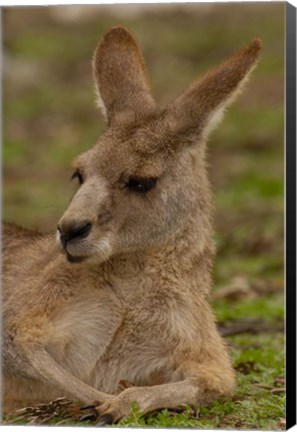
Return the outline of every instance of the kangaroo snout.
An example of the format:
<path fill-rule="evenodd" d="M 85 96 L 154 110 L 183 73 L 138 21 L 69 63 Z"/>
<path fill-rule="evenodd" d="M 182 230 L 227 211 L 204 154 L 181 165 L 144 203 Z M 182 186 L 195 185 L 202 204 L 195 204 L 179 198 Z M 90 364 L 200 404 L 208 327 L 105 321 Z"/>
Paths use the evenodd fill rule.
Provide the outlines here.
<path fill-rule="evenodd" d="M 80 221 L 71 219 L 69 220 L 63 220 L 59 223 L 57 228 L 59 234 L 59 238 L 64 249 L 67 247 L 67 243 L 73 240 L 80 240 L 84 239 L 88 236 L 90 232 L 92 227 L 92 223 L 87 220 Z"/>

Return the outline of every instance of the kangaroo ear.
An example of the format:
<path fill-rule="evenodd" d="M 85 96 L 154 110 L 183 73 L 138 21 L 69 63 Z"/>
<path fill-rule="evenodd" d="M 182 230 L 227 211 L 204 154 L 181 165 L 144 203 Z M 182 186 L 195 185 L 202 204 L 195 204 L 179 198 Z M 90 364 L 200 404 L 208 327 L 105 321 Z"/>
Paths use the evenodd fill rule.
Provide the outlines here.
<path fill-rule="evenodd" d="M 124 27 L 115 27 L 106 33 L 94 52 L 93 61 L 93 72 L 96 88 L 98 95 L 98 104 L 102 110 L 106 118 L 109 125 L 114 122 L 121 121 L 126 121 L 130 119 L 136 120 L 140 118 L 145 117 L 154 111 L 155 107 L 155 103 L 150 93 L 145 71 L 145 66 L 139 49 L 132 35 Z"/>
<path fill-rule="evenodd" d="M 195 82 L 179 97 L 174 101 L 165 113 L 165 121 L 171 133 L 178 134 L 194 134 L 206 138 L 210 132 L 218 123 L 221 119 L 225 108 L 233 101 L 245 84 L 249 75 L 256 65 L 258 59 L 262 44 L 260 39 L 254 39 L 251 43 L 244 47 L 230 58 L 215 69 L 206 74 L 202 79 Z"/>

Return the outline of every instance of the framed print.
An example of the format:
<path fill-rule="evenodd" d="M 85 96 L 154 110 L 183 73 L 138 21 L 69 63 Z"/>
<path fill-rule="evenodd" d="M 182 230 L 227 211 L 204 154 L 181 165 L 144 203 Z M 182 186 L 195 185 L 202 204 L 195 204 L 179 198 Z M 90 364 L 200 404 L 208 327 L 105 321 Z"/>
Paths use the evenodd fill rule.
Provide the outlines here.
<path fill-rule="evenodd" d="M 7 425 L 102 426 L 252 430 L 283 430 L 295 424 L 296 386 L 296 317 L 295 229 L 296 97 L 296 9 L 285 2 L 192 3 L 19 6 L 2 8 L 3 36 L 3 141 L 2 368 L 2 422 Z"/>

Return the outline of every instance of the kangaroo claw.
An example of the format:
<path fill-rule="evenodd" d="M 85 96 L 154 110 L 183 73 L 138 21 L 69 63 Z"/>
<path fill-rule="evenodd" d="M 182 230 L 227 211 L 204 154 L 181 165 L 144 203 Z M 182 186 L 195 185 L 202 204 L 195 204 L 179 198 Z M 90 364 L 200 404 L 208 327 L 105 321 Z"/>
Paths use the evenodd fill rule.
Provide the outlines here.
<path fill-rule="evenodd" d="M 81 410 L 94 409 L 98 404 L 96 403 L 92 403 L 94 404 L 86 404 L 81 406 L 80 409 Z"/>
<path fill-rule="evenodd" d="M 88 413 L 85 414 L 80 417 L 79 421 L 92 420 L 96 420 L 98 416 L 97 412 L 94 409 L 92 412 Z"/>
<path fill-rule="evenodd" d="M 111 415 L 109 414 L 105 414 L 107 415 L 103 415 L 100 419 L 100 422 L 95 426 L 100 427 L 102 427 L 106 425 L 109 425 L 113 423 L 113 419 Z"/>

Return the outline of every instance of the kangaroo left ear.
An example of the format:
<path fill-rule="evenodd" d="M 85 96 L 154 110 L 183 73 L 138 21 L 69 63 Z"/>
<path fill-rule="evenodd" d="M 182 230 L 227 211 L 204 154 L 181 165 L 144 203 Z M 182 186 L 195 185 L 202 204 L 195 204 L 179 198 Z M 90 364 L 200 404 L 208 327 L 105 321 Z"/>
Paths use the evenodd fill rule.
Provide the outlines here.
<path fill-rule="evenodd" d="M 205 138 L 218 123 L 222 117 L 224 110 L 235 98 L 243 87 L 252 71 L 255 67 L 257 63 L 262 45 L 261 40 L 257 38 L 236 53 L 217 68 L 206 74 L 202 79 L 195 82 L 179 97 L 169 107 L 165 115 L 164 119 L 169 130 L 175 134 L 193 134 L 201 136 Z"/>

